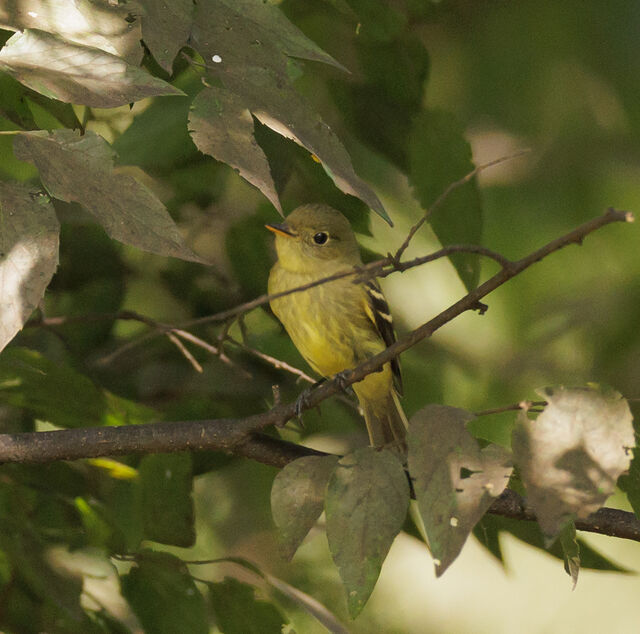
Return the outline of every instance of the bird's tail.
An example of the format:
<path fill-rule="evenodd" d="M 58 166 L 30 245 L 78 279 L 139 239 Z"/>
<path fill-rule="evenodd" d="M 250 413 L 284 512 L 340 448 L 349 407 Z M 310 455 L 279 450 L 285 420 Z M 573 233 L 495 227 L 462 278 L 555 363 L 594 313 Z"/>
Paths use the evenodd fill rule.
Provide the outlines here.
<path fill-rule="evenodd" d="M 359 399 L 366 423 L 371 445 L 377 447 L 389 445 L 396 446 L 400 449 L 406 449 L 405 439 L 408 423 L 395 389 L 390 389 L 384 396 L 375 399 L 367 398 Z"/>

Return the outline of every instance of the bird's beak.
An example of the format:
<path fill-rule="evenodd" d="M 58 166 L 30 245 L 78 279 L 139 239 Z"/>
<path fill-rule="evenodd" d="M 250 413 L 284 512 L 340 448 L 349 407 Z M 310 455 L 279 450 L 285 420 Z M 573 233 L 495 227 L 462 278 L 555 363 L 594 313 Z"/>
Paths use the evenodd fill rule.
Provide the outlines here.
<path fill-rule="evenodd" d="M 295 237 L 297 234 L 290 229 L 286 224 L 282 223 L 279 224 L 273 223 L 271 224 L 266 224 L 265 227 L 269 230 L 278 235 L 281 235 L 287 237 Z"/>

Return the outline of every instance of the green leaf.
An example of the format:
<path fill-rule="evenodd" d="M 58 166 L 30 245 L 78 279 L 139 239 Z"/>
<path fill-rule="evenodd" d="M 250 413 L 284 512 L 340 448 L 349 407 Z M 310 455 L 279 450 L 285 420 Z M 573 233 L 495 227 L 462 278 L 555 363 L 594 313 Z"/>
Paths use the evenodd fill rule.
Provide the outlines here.
<path fill-rule="evenodd" d="M 631 457 L 629 450 L 635 443 L 631 412 L 627 403 L 617 392 L 607 392 L 594 388 L 561 388 L 542 389 L 538 392 L 549 403 L 535 421 L 530 421 L 525 412 L 520 413 L 513 437 L 514 458 L 520 470 L 528 499 L 546 536 L 550 538 L 558 534 L 564 524 L 574 517 L 585 518 L 600 508 L 614 491 L 618 477 L 629 468 Z"/>
<path fill-rule="evenodd" d="M 112 533 L 111 528 L 98 511 L 94 507 L 91 502 L 82 497 L 78 497 L 74 500 L 74 504 L 81 518 L 85 533 L 85 543 L 89 545 L 101 548 L 107 546 Z"/>
<path fill-rule="evenodd" d="M 192 495 L 192 479 L 191 456 L 187 454 L 157 454 L 144 456 L 139 465 L 139 476 L 142 488 L 142 498 L 144 529 L 145 538 L 159 542 L 184 547 L 191 547 L 195 541 L 194 513 Z"/>
<path fill-rule="evenodd" d="M 70 130 L 57 130 L 52 133 L 42 132 L 21 133 L 15 138 L 14 147 L 17 157 L 34 163 L 39 168 L 41 180 L 51 195 L 61 200 L 79 203 L 92 214 L 112 238 L 154 253 L 202 262 L 183 242 L 181 234 L 163 205 L 154 194 L 143 185 L 128 175 L 116 173 L 113 168 L 113 153 L 106 140 L 89 130 L 82 136 Z"/>
<path fill-rule="evenodd" d="M 357 16 L 360 24 L 359 37 L 379 43 L 387 42 L 397 37 L 404 31 L 406 24 L 406 18 L 403 13 L 396 9 L 384 0 L 346 0 Z"/>
<path fill-rule="evenodd" d="M 202 89 L 201 77 L 191 67 L 180 74 L 173 83 L 187 95 L 165 100 L 153 100 L 149 106 L 135 115 L 131 123 L 124 132 L 115 139 L 112 146 L 117 154 L 116 163 L 120 165 L 136 165 L 149 170 L 166 174 L 173 178 L 178 169 L 182 172 L 189 169 L 202 169 L 200 164 L 194 161 L 198 154 L 187 128 L 189 110 L 194 96 Z M 211 177 L 198 175 L 203 180 Z M 200 183 L 202 189 L 207 183 Z M 183 172 L 179 177 L 184 178 Z"/>
<path fill-rule="evenodd" d="M 140 42 L 141 33 L 139 20 L 132 14 L 131 5 L 99 2 L 92 0 L 75 0 L 71 3 L 67 0 L 23 0 L 19 2 L 3 3 L 0 9 L 0 24 L 16 31 L 35 29 L 58 35 L 71 42 L 96 48 L 121 57 L 131 64 L 138 65 L 142 58 L 143 52 Z"/>
<path fill-rule="evenodd" d="M 176 557 L 167 553 L 144 551 L 135 565 L 128 574 L 122 577 L 122 593 L 128 601 L 142 625 L 146 634 L 174 634 L 181 632 L 192 634 L 208 634 L 209 628 L 205 602 L 183 562 Z"/>
<path fill-rule="evenodd" d="M 308 456 L 296 460 L 283 467 L 274 480 L 271 492 L 271 508 L 275 524 L 278 528 L 281 551 L 286 559 L 290 560 L 322 512 L 324 506 L 325 492 L 329 479 L 338 461 L 338 456 Z"/>
<path fill-rule="evenodd" d="M 192 25 L 194 6 L 193 0 L 173 0 L 169 3 L 164 0 L 146 0 L 144 5 L 145 11 L 142 17 L 142 35 L 145 43 L 156 60 L 164 70 L 171 74 L 173 62 L 179 50 L 187 44 Z"/>
<path fill-rule="evenodd" d="M 357 83 L 352 80 L 333 80 L 330 85 L 333 94 L 347 122 L 363 142 L 389 158 L 404 172 L 408 171 L 409 143 L 413 118 L 422 109 L 424 86 L 429 67 L 429 57 L 424 45 L 419 37 L 409 32 L 404 32 L 398 39 L 388 42 L 383 42 L 360 38 L 356 39 L 357 53 L 361 71 L 365 80 Z"/>
<path fill-rule="evenodd" d="M 16 407 L 25 408 L 36 417 L 61 427 L 82 427 L 100 425 L 107 406 L 103 392 L 94 385 L 92 381 L 64 364 L 54 363 L 35 351 L 12 346 L 0 355 L 0 402 Z"/>
<path fill-rule="evenodd" d="M 413 480 L 417 503 L 425 528 L 438 576 L 442 575 L 459 554 L 469 534 L 491 505 L 507 486 L 512 470 L 511 458 L 508 451 L 495 445 L 490 445 L 481 450 L 477 442 L 466 429 L 466 424 L 474 418 L 472 414 L 460 409 L 439 405 L 429 405 L 418 412 L 411 418 L 407 435 L 409 471 Z"/>
<path fill-rule="evenodd" d="M 41 300 L 58 264 L 59 226 L 54 209 L 47 197 L 37 191 L 22 185 L 0 182 L 0 351 L 4 348 L 22 327 Z"/>
<path fill-rule="evenodd" d="M 409 178 L 417 198 L 426 212 L 452 184 L 469 174 L 474 168 L 469 143 L 465 140 L 462 128 L 450 113 L 439 110 L 425 110 L 414 119 L 409 139 Z M 480 244 L 482 235 L 482 210 L 479 192 L 475 178 L 451 191 L 444 201 L 429 215 L 429 222 L 439 240 L 444 246 L 454 244 Z M 479 259 L 471 254 L 456 254 L 451 256 L 451 260 L 467 289 L 472 290 L 477 285 L 479 274 Z"/>
<path fill-rule="evenodd" d="M 35 537 L 24 532 L 11 521 L 3 518 L 0 534 L 0 546 L 7 554 L 13 566 L 14 576 L 12 585 L 23 585 L 27 587 L 30 594 L 39 598 L 37 618 L 41 619 L 42 631 L 55 631 L 64 634 L 81 631 L 92 632 L 88 627 L 88 620 L 80 604 L 80 595 L 82 588 L 82 580 L 61 574 L 52 568 L 46 558 L 43 547 Z M 51 629 L 55 623 L 55 630 Z"/>
<path fill-rule="evenodd" d="M 103 108 L 109 108 L 124 105 L 149 97 L 165 95 L 178 95 L 182 92 L 164 81 L 155 77 L 138 67 L 130 64 L 121 58 L 97 48 L 74 43 L 52 34 L 34 28 L 13 35 L 0 51 L 0 68 L 33 90 L 46 96 L 65 102 Z"/>
<path fill-rule="evenodd" d="M 575 589 L 577 582 L 581 563 L 580 558 L 580 547 L 577 541 L 575 523 L 569 522 L 561 531 L 558 540 L 561 546 L 563 552 L 565 565 L 565 570 L 572 580 L 573 584 L 573 589 Z"/>
<path fill-rule="evenodd" d="M 217 627 L 224 634 L 281 634 L 283 626 L 289 622 L 272 603 L 254 598 L 254 587 L 228 577 L 221 582 L 207 584 L 209 589 L 209 601 L 213 609 Z"/>
<path fill-rule="evenodd" d="M 640 518 L 640 453 L 637 443 L 634 450 L 634 456 L 631 462 L 628 473 L 623 475 L 619 478 L 618 485 L 623 492 L 626 493 L 627 497 L 636 516 Z"/>
<path fill-rule="evenodd" d="M 561 560 L 565 557 L 558 539 L 550 546 L 546 546 L 544 536 L 537 522 L 519 520 L 491 514 L 486 514 L 475 527 L 474 534 L 481 544 L 488 548 L 501 562 L 502 560 L 499 542 L 499 533 L 504 532 L 509 533 L 518 539 Z M 619 565 L 604 556 L 582 539 L 576 538 L 580 551 L 580 565 L 582 569 L 587 569 L 627 573 L 631 571 Z"/>
<path fill-rule="evenodd" d="M 339 461 L 329 481 L 325 503 L 327 530 L 329 546 L 347 593 L 347 601 L 350 614 L 353 619 L 360 613 L 374 588 L 383 562 L 395 537 L 400 531 L 404 523 L 409 503 L 409 487 L 406 474 L 398 458 L 388 450 L 379 451 L 368 446 L 346 456 Z"/>
<path fill-rule="evenodd" d="M 260 190 L 277 209 L 281 211 L 280 204 L 266 156 L 254 138 L 254 120 L 243 98 L 229 91 L 214 87 L 208 87 L 201 91 L 194 100 L 189 118 L 189 130 L 196 145 L 200 151 L 228 164 L 237 170 L 242 177 Z"/>

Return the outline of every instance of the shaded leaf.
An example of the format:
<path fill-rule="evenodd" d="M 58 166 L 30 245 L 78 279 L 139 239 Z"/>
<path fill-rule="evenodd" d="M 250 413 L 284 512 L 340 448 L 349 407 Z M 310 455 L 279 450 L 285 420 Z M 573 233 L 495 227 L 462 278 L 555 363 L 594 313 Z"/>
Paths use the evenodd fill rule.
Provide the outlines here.
<path fill-rule="evenodd" d="M 330 610 L 316 599 L 308 594 L 280 579 L 267 573 L 265 580 L 273 587 L 315 618 L 332 634 L 349 634 L 347 629 Z"/>
<path fill-rule="evenodd" d="M 132 12 L 132 6 L 124 3 L 120 4 L 89 0 L 21 0 L 19 2 L 1 3 L 0 8 L 0 25 L 11 30 L 23 31 L 27 29 L 36 29 L 63 36 L 67 40 L 102 50 L 122 58 L 131 64 L 138 65 L 142 58 L 143 51 L 140 45 L 140 24 Z"/>
<path fill-rule="evenodd" d="M 308 456 L 296 460 L 288 464 L 279 472 L 274 480 L 271 492 L 271 508 L 275 524 L 278 528 L 281 551 L 285 558 L 290 559 L 315 523 L 323 510 L 327 483 L 338 461 L 338 456 Z"/>
<path fill-rule="evenodd" d="M 191 455 L 187 454 L 156 454 L 143 457 L 138 469 L 142 490 L 144 533 L 145 538 L 162 543 L 185 547 L 191 547 L 195 541 L 194 513 L 192 495 Z"/>
<path fill-rule="evenodd" d="M 462 128 L 450 113 L 439 110 L 425 110 L 414 119 L 409 139 L 409 178 L 420 204 L 426 211 L 444 193 L 451 184 L 464 177 L 474 169 L 470 146 L 464 137 Z M 472 179 L 449 193 L 445 200 L 429 217 L 429 222 L 442 245 L 461 244 L 480 244 L 482 233 L 482 208 L 476 181 Z M 451 260 L 467 289 L 472 290 L 477 285 L 479 273 L 479 261 L 476 256 L 464 254 L 453 254 Z"/>
<path fill-rule="evenodd" d="M 574 517 L 585 518 L 600 508 L 614 491 L 618 477 L 629 468 L 631 457 L 629 449 L 635 442 L 631 414 L 627 402 L 616 392 L 606 392 L 593 388 L 548 388 L 538 392 L 549 403 L 535 421 L 529 420 L 525 412 L 521 412 L 513 436 L 514 458 L 520 470 L 529 501 L 545 534 L 549 537 L 557 535 L 564 523 Z"/>
<path fill-rule="evenodd" d="M 564 556 L 565 570 L 572 580 L 573 584 L 573 589 L 575 589 L 578 579 L 580 567 L 580 548 L 576 538 L 576 530 L 574 522 L 569 522 L 561 531 L 558 539 Z"/>
<path fill-rule="evenodd" d="M 623 475 L 619 478 L 618 485 L 622 491 L 626 493 L 627 497 L 636 516 L 640 518 L 640 452 L 636 441 L 636 447 L 634 451 L 634 456 L 631 462 L 628 473 Z"/>
<path fill-rule="evenodd" d="M 128 175 L 116 173 L 113 168 L 113 156 L 111 148 L 101 136 L 89 131 L 83 136 L 69 130 L 57 130 L 52 133 L 42 132 L 19 133 L 14 142 L 14 149 L 17 157 L 34 163 L 39 168 L 41 180 L 51 195 L 61 200 L 79 203 L 92 214 L 112 238 L 151 252 L 196 261 L 203 261 L 184 245 L 180 232 L 163 205 L 154 194 L 143 185 Z"/>
<path fill-rule="evenodd" d="M 0 52 L 0 68 L 33 90 L 46 96 L 65 102 L 103 108 L 117 107 L 152 96 L 183 94 L 179 90 L 158 78 L 114 55 L 97 48 L 74 43 L 52 34 L 34 28 L 12 35 Z"/>
<path fill-rule="evenodd" d="M 293 140 L 314 154 L 338 187 L 344 192 L 358 197 L 383 217 L 389 219 L 378 197 L 355 173 L 348 154 L 336 135 L 293 87 L 285 51 L 289 54 L 316 60 L 319 49 L 314 45 L 301 45 L 298 37 L 282 33 L 280 16 L 275 23 L 272 18 L 247 19 L 221 2 L 197 4 L 191 43 L 207 62 L 207 70 L 214 83 L 222 82 L 224 88 L 241 98 L 240 103 L 263 123 L 282 135 Z M 253 18 L 265 11 L 273 11 L 277 9 L 256 6 L 251 12 Z"/>
<path fill-rule="evenodd" d="M 144 6 L 146 11 L 142 17 L 142 36 L 145 43 L 160 66 L 171 74 L 173 62 L 179 50 L 187 44 L 192 24 L 194 5 L 193 0 L 173 0 L 169 3 L 165 0 L 146 0 Z"/>
<path fill-rule="evenodd" d="M 61 427 L 81 427 L 101 424 L 106 407 L 106 402 L 103 392 L 96 387 L 90 379 L 62 363 L 54 363 L 35 351 L 12 346 L 0 355 L 0 402 L 17 407 L 25 408 L 36 417 Z"/>
<path fill-rule="evenodd" d="M 215 560 L 216 563 L 221 562 L 229 562 L 234 563 L 257 575 L 271 586 L 296 604 L 315 618 L 327 628 L 327 630 L 333 634 L 348 634 L 348 630 L 340 623 L 335 615 L 316 599 L 281 579 L 270 574 L 262 572 L 255 564 L 241 557 L 225 557 Z"/>
<path fill-rule="evenodd" d="M 42 298 L 58 264 L 59 226 L 54 209 L 47 197 L 38 192 L 23 185 L 0 182 L 0 351 L 22 327 Z"/>
<path fill-rule="evenodd" d="M 396 456 L 389 451 L 366 447 L 346 456 L 339 461 L 329 481 L 325 506 L 329 546 L 347 593 L 347 602 L 352 619 L 360 613 L 374 588 L 383 562 L 394 539 L 403 526 L 409 503 L 409 485 L 404 469 Z"/>
<path fill-rule="evenodd" d="M 13 583 L 24 583 L 30 592 L 39 599 L 41 612 L 39 616 L 44 621 L 51 621 L 45 625 L 46 630 L 51 631 L 47 625 L 56 625 L 56 631 L 63 633 L 78 631 L 87 631 L 87 618 L 80 604 L 80 594 L 83 586 L 80 579 L 61 574 L 50 565 L 45 558 L 42 545 L 34 536 L 23 531 L 7 518 L 3 518 L 0 533 L 0 545 L 8 556 L 14 567 L 14 576 Z"/>
<path fill-rule="evenodd" d="M 178 632 L 189 632 L 189 634 L 208 634 L 209 628 L 205 602 L 183 562 L 176 557 L 167 553 L 145 551 L 128 574 L 122 577 L 122 592 L 140 621 L 146 634 L 174 634 Z"/>
<path fill-rule="evenodd" d="M 481 544 L 489 549 L 498 559 L 502 562 L 501 552 L 499 548 L 499 534 L 503 532 L 509 533 L 518 539 L 559 559 L 564 559 L 564 554 L 558 539 L 550 546 L 545 546 L 545 539 L 539 526 L 536 522 L 519 520 L 487 513 L 474 529 L 474 534 Z M 588 569 L 629 573 L 630 570 L 619 565 L 606 557 L 592 547 L 585 541 L 578 537 L 577 541 L 580 551 L 580 566 L 584 569 Z"/>
<path fill-rule="evenodd" d="M 411 419 L 407 437 L 409 470 L 413 480 L 417 503 L 426 531 L 438 576 L 442 575 L 459 554 L 469 534 L 491 505 L 507 486 L 512 470 L 511 458 L 508 451 L 495 445 L 490 445 L 481 450 L 477 442 L 467 430 L 466 425 L 475 416 L 461 409 L 439 405 L 430 405 L 417 412 Z"/>
<path fill-rule="evenodd" d="M 427 76 L 429 65 L 429 56 L 419 36 L 404 31 L 398 39 L 388 42 L 374 41 L 358 37 L 355 44 L 361 71 L 364 76 L 362 82 L 336 80 L 331 83 L 332 92 L 347 122 L 362 141 L 389 158 L 403 171 L 408 172 L 408 150 L 413 118 L 422 108 L 424 82 Z"/>
<path fill-rule="evenodd" d="M 200 151 L 228 164 L 239 171 L 240 175 L 260 190 L 278 210 L 282 211 L 266 156 L 254 138 L 254 120 L 243 99 L 229 91 L 214 87 L 208 87 L 201 91 L 194 100 L 189 117 L 189 130 L 196 145 Z"/>
<path fill-rule="evenodd" d="M 209 591 L 209 601 L 212 605 L 217 627 L 224 634 L 281 634 L 283 626 L 288 622 L 275 605 L 266 601 L 256 599 L 253 587 L 232 578 L 227 577 L 221 582 L 207 584 Z"/>
<path fill-rule="evenodd" d="M 346 72 L 346 68 L 318 46 L 284 16 L 283 12 L 271 3 L 258 0 L 215 0 L 220 4 L 225 6 L 229 12 L 221 13 L 227 18 L 241 20 L 246 23 L 240 28 L 250 37 L 254 35 L 261 41 L 270 40 L 281 51 L 290 56 L 323 63 L 333 66 Z"/>
<path fill-rule="evenodd" d="M 186 97 L 179 96 L 166 100 L 154 100 L 147 108 L 135 115 L 132 122 L 123 133 L 114 140 L 113 147 L 117 154 L 116 163 L 124 165 L 137 165 L 143 168 L 166 172 L 173 178 L 178 166 L 184 166 L 182 171 L 201 167 L 192 160 L 199 155 L 187 129 L 189 109 L 194 96 L 202 89 L 201 78 L 190 68 L 175 79 L 174 84 L 186 93 Z M 199 186 L 205 187 L 206 181 Z M 180 176 L 184 178 L 183 172 Z"/>
<path fill-rule="evenodd" d="M 406 26 L 406 16 L 389 3 L 383 0 L 346 0 L 356 14 L 360 23 L 359 37 L 379 43 L 387 42 L 399 36 Z"/>

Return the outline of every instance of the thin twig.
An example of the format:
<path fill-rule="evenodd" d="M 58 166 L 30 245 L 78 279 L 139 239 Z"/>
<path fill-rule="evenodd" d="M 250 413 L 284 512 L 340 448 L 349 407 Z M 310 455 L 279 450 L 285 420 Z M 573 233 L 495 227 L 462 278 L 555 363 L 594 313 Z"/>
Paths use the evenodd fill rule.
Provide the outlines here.
<path fill-rule="evenodd" d="M 449 184 L 447 187 L 423 215 L 411 228 L 407 236 L 402 244 L 395 253 L 394 258 L 396 261 L 400 259 L 408 247 L 411 241 L 417 232 L 434 212 L 441 206 L 451 193 L 474 178 L 478 173 L 496 165 L 512 160 L 532 151 L 527 148 L 478 166 L 473 169 L 460 179 Z"/>
<path fill-rule="evenodd" d="M 317 383 L 315 379 L 307 374 L 303 371 L 281 360 L 264 353 L 232 338 L 231 336 L 227 335 L 225 340 L 247 353 L 260 359 L 273 366 L 274 368 L 288 372 L 298 377 L 308 383 L 312 384 Z"/>
<path fill-rule="evenodd" d="M 168 338 L 178 349 L 197 372 L 202 373 L 203 369 L 199 363 L 178 337 L 172 332 L 166 333 Z"/>

